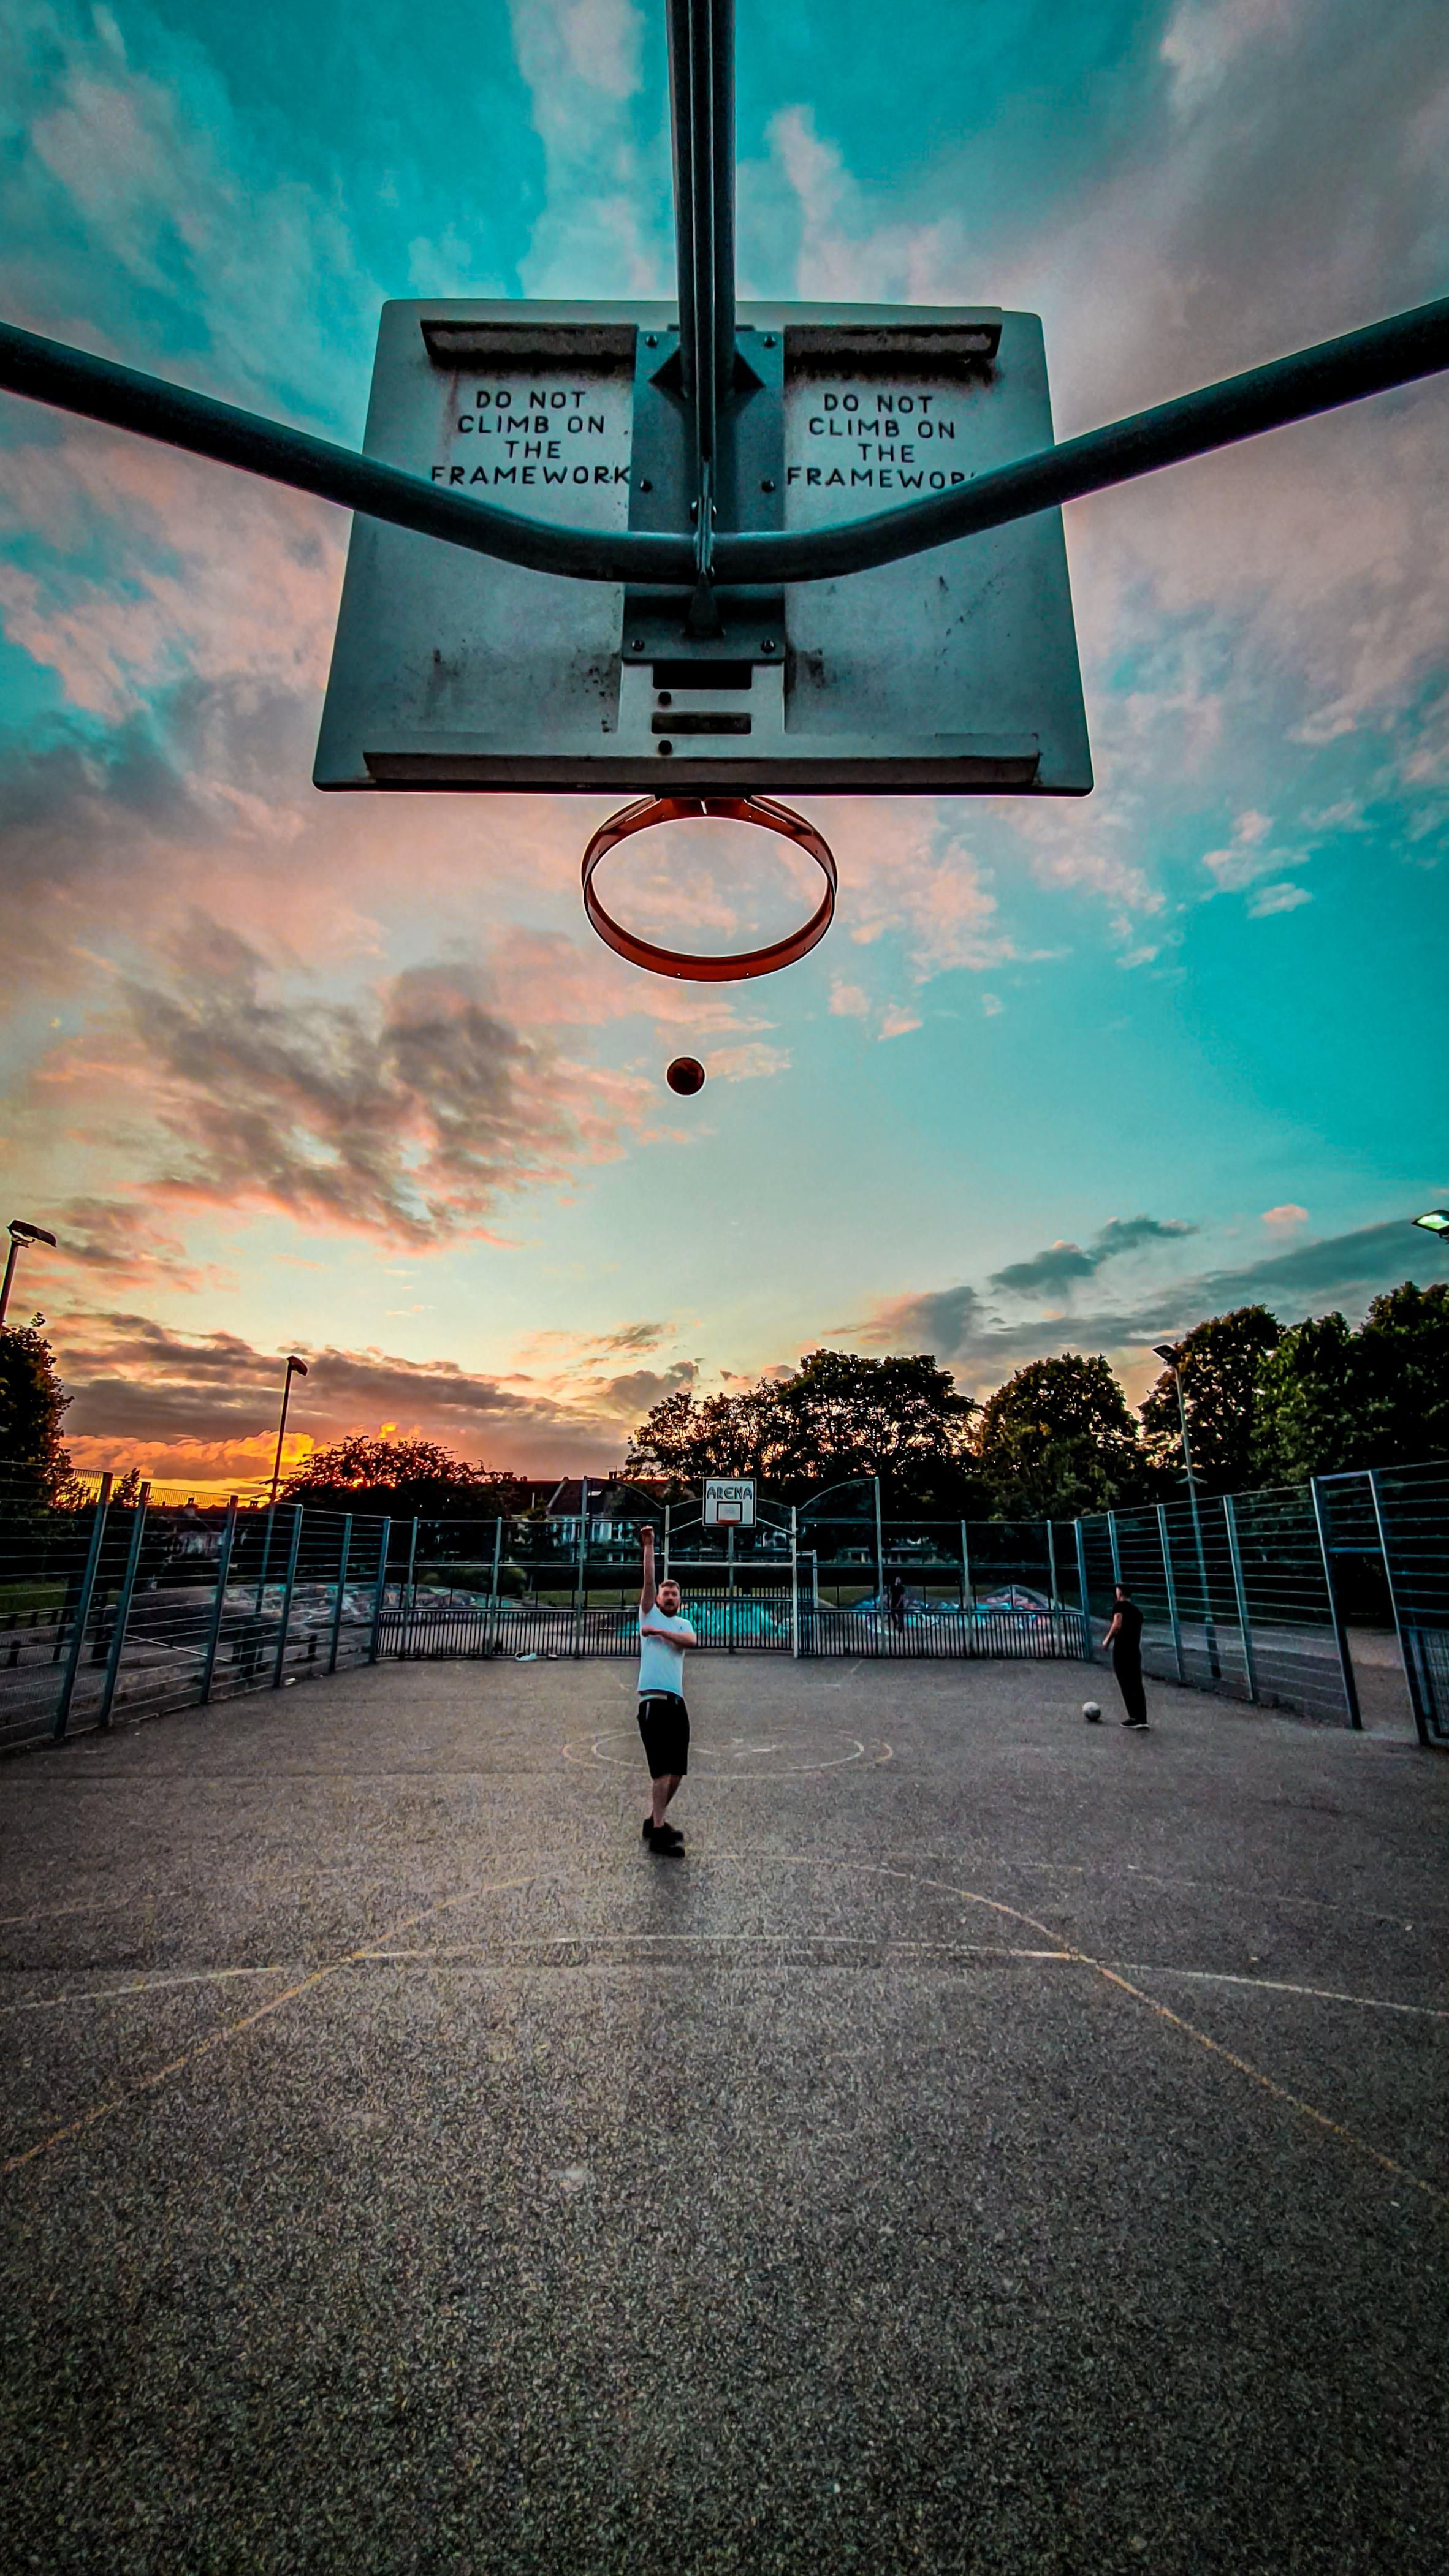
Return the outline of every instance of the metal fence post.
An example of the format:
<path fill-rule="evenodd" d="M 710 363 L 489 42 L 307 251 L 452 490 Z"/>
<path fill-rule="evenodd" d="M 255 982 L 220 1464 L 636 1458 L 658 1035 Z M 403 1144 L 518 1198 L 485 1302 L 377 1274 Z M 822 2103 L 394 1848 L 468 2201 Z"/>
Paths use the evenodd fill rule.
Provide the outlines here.
<path fill-rule="evenodd" d="M 1256 1704 L 1258 1695 L 1255 1663 L 1238 1534 L 1234 1498 L 1230 1493 L 1222 1497 L 1230 1560 L 1237 1607 L 1244 1664 L 1250 1699 Z"/>
<path fill-rule="evenodd" d="M 1410 1661 L 1398 1590 L 1391 1561 L 1379 1484 L 1379 1470 L 1368 1471 L 1368 1481 L 1403 1671 L 1420 1744 L 1427 1747 L 1431 1741 L 1421 1693 Z"/>
<path fill-rule="evenodd" d="M 960 1521 L 961 1557 L 961 1581 L 963 1618 L 974 1608 L 974 1598 L 971 1582 L 968 1533 L 966 1520 Z"/>
<path fill-rule="evenodd" d="M 382 1519 L 378 1571 L 376 1580 L 368 1652 L 368 1663 L 375 1665 L 378 1659 L 380 1627 L 385 1603 L 387 1565 L 392 1523 L 390 1516 Z"/>
<path fill-rule="evenodd" d="M 1181 1630 L 1177 1603 L 1176 1588 L 1171 1559 L 1171 1544 L 1165 1506 L 1159 1503 L 1156 1507 L 1167 1601 L 1178 1681 L 1181 1685 L 1186 1679 Z"/>
<path fill-rule="evenodd" d="M 344 1520 L 327 1668 L 329 1674 L 335 1673 L 339 1648 L 345 1589 L 350 1557 L 353 1517 L 349 1512 Z"/>
<path fill-rule="evenodd" d="M 75 1619 L 52 1734 L 57 1740 L 63 1738 L 67 1729 L 70 1709 L 100 1556 L 113 1481 L 112 1473 L 108 1472 L 102 1476 L 94 1511 L 88 1550 L 76 1607 Z"/>
<path fill-rule="evenodd" d="M 1331 1618 L 1337 1650 L 1349 1727 L 1361 1731 L 1362 1722 L 1346 1627 L 1342 1617 L 1333 1572 L 1327 1525 L 1319 1479 L 1314 1478 L 1309 1481 Z"/>
<path fill-rule="evenodd" d="M 142 1483 L 139 1490 L 124 1573 L 116 1606 L 115 1622 L 108 1652 L 102 1698 L 97 1722 L 103 1730 L 109 1727 L 139 1562 L 151 1487 L 149 1480 Z"/>
<path fill-rule="evenodd" d="M 415 1515 L 411 1523 L 406 1581 L 410 1618 L 415 1610 L 416 1579 L 415 1574 L 419 1526 L 419 1516 Z"/>
<path fill-rule="evenodd" d="M 1051 1606 L 1055 1609 L 1058 1605 L 1059 1593 L 1054 1523 L 1049 1517 L 1046 1524 Z"/>
<path fill-rule="evenodd" d="M 1084 1659 L 1090 1662 L 1096 1660 L 1091 1635 L 1091 1616 L 1088 1594 L 1085 1540 L 1082 1520 L 1079 1516 L 1075 1524 L 1075 1535 L 1082 1628 L 1082 1647 Z"/>
<path fill-rule="evenodd" d="M 274 1690 L 282 1685 L 303 1516 L 303 1506 L 295 1505 L 283 1583 L 278 1641 L 272 1683 Z"/>
<path fill-rule="evenodd" d="M 500 1585 L 503 1520 L 501 1512 L 495 1522 L 495 1531 L 488 1619 L 485 1627 L 484 1654 L 497 1652 L 500 1626 Z"/>
<path fill-rule="evenodd" d="M 663 1572 L 665 1579 L 669 1578 L 670 1568 L 671 1522 L 672 1506 L 667 1499 L 664 1506 L 663 1547 Z"/>
<path fill-rule="evenodd" d="M 798 1516 L 797 1507 L 791 1504 L 791 1646 L 792 1658 L 798 1660 L 800 1655 Z"/>
<path fill-rule="evenodd" d="M 239 1508 L 239 1496 L 233 1495 L 229 1498 L 227 1514 L 219 1547 L 216 1588 L 210 1618 L 200 1681 L 199 1702 L 205 1706 L 209 1701 L 224 1612 L 225 1599 Z"/>
<path fill-rule="evenodd" d="M 1114 1586 L 1120 1586 L 1122 1579 L 1119 1541 L 1115 1511 L 1109 1510 L 1106 1516 L 1113 1573 Z"/>

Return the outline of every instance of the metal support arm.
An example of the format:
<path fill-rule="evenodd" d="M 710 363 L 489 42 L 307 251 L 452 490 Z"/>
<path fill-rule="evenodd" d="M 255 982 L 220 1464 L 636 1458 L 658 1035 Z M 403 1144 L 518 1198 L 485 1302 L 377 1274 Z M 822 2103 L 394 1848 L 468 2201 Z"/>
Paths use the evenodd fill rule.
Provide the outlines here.
<path fill-rule="evenodd" d="M 799 533 L 719 534 L 715 546 L 715 578 L 720 585 L 796 583 L 831 578 L 906 557 L 1449 369 L 1449 297 L 1241 375 L 977 477 L 952 491 L 838 527 Z M 0 387 L 316 494 L 355 511 L 530 568 L 571 578 L 693 590 L 697 577 L 695 537 L 556 527 L 436 488 L 395 467 L 27 332 L 0 323 Z"/>

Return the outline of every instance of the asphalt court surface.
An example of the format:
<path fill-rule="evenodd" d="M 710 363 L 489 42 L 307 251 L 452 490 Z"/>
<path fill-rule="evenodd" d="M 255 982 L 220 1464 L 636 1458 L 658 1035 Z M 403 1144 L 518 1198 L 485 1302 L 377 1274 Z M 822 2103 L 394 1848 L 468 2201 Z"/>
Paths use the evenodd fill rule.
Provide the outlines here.
<path fill-rule="evenodd" d="M 688 1857 L 655 1861 L 639 1840 L 647 1786 L 623 1664 L 386 1666 L 1 1765 L 5 2479 L 0 2565 L 51 2571 L 736 2570 L 1436 2570 L 1449 2517 L 1445 2254 L 1449 2239 L 1449 1765 L 1436 1756 L 1152 1686 L 1147 1736 L 1119 1727 L 1110 1678 L 1067 1665 L 795 1666 L 746 1656 L 691 1659 L 692 1773 L 676 1805 Z"/>

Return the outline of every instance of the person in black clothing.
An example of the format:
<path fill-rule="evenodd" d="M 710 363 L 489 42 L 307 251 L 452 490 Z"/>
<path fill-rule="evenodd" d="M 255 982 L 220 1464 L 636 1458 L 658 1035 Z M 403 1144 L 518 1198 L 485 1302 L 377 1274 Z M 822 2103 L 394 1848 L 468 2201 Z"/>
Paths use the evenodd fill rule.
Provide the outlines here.
<path fill-rule="evenodd" d="M 1111 1648 L 1114 1673 L 1126 1708 L 1123 1724 L 1131 1728 L 1146 1728 L 1148 1724 L 1141 1661 L 1142 1612 L 1132 1600 L 1125 1585 L 1116 1584 L 1113 1617 L 1102 1643 Z"/>
<path fill-rule="evenodd" d="M 891 1624 L 897 1634 L 904 1635 L 906 1625 L 906 1588 L 903 1577 L 898 1572 L 892 1575 L 889 1588 L 888 1608 Z"/>

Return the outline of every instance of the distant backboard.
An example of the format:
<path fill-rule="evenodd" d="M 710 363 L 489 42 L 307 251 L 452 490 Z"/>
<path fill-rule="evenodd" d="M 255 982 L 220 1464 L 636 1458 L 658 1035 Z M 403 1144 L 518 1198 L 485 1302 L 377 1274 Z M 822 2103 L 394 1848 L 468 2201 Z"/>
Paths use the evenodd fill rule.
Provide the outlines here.
<path fill-rule="evenodd" d="M 753 1529 L 755 1523 L 755 1483 L 753 1479 L 705 1479 L 702 1520 L 705 1528 L 736 1526 Z"/>
<path fill-rule="evenodd" d="M 1093 784 L 1059 511 L 1046 512 L 845 578 L 719 594 L 720 632 L 689 634 L 684 595 L 564 578 L 514 566 L 364 517 L 355 518 L 315 772 L 324 789 L 866 790 L 1085 794 Z M 398 301 L 382 310 L 365 452 L 448 488 L 565 525 L 680 531 L 691 525 L 690 419 L 679 392 L 678 305 Z M 1051 445 L 1052 431 L 1041 327 L 1036 316 L 982 309 L 754 304 L 738 308 L 736 374 L 722 411 L 718 528 L 810 529 L 889 509 Z"/>

